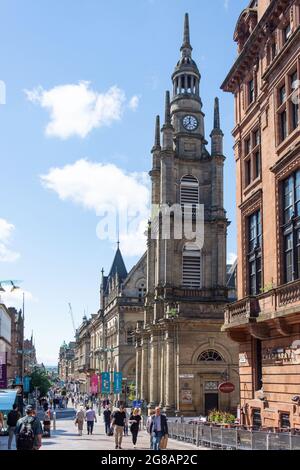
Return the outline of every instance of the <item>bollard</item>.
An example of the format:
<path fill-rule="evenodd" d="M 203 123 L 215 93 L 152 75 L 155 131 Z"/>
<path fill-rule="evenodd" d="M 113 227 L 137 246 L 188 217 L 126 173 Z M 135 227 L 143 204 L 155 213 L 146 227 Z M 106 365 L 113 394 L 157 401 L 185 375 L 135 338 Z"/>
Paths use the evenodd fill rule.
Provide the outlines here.
<path fill-rule="evenodd" d="M 56 413 L 54 410 L 53 415 L 53 430 L 56 430 Z"/>

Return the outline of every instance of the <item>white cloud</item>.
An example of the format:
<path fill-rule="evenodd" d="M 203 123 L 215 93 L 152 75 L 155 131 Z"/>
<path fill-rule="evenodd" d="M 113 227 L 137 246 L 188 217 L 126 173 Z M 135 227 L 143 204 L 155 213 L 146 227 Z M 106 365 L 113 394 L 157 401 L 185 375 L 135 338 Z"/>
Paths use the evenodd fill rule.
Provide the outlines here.
<path fill-rule="evenodd" d="M 42 184 L 47 188 L 55 191 L 62 200 L 69 200 L 87 209 L 92 210 L 101 218 L 97 228 L 98 237 L 103 239 L 109 237 L 114 244 L 116 242 L 117 232 L 116 216 L 119 216 L 120 240 L 122 244 L 122 252 L 129 256 L 140 255 L 146 250 L 144 233 L 149 212 L 150 193 L 147 173 L 127 173 L 113 164 L 105 164 L 92 162 L 82 159 L 61 168 L 51 168 L 47 174 L 41 176 Z M 104 235 L 104 227 L 108 224 L 108 231 Z"/>
<path fill-rule="evenodd" d="M 132 111 L 136 111 L 139 105 L 140 97 L 136 95 L 134 95 L 130 100 L 128 105 L 129 107 Z"/>
<path fill-rule="evenodd" d="M 236 262 L 237 257 L 236 253 L 230 252 L 229 254 L 228 252 L 227 259 L 227 264 L 231 264 L 230 265 L 234 264 L 235 260 Z"/>
<path fill-rule="evenodd" d="M 78 136 L 84 139 L 93 129 L 111 125 L 115 121 L 119 121 L 122 116 L 126 99 L 124 91 L 116 86 L 112 86 L 108 91 L 101 93 L 95 91 L 90 88 L 90 82 L 85 81 L 81 81 L 77 84 L 72 84 L 60 85 L 48 90 L 38 87 L 32 90 L 24 90 L 28 100 L 39 105 L 50 113 L 50 120 L 46 127 L 45 131 L 47 136 L 58 137 L 62 139 L 66 139 L 72 136 Z"/>
<path fill-rule="evenodd" d="M 16 261 L 19 257 L 19 253 L 12 251 L 7 245 L 10 243 L 12 234 L 15 228 L 14 225 L 13 225 L 5 220 L 0 218 L 0 262 L 12 262 Z"/>
<path fill-rule="evenodd" d="M 20 308 L 22 307 L 23 299 L 23 294 L 24 292 L 25 307 L 27 302 L 38 302 L 38 299 L 30 292 L 22 289 L 22 288 L 15 290 L 12 292 L 9 291 L 9 287 L 5 286 L 2 286 L 8 291 L 4 293 L 2 291 L 1 294 L 1 301 L 8 307 L 13 307 Z"/>

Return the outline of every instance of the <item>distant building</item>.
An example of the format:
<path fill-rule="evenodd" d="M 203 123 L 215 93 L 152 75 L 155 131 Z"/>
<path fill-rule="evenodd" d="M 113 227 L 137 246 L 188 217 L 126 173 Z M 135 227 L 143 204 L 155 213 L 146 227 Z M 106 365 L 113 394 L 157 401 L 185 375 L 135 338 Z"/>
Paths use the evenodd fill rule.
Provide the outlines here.
<path fill-rule="evenodd" d="M 24 353 L 23 351 L 24 357 L 23 361 L 24 365 L 24 375 L 30 375 L 34 368 L 37 364 L 36 351 L 32 335 L 30 340 L 26 339 L 24 341 Z"/>
<path fill-rule="evenodd" d="M 75 348 L 76 342 L 71 342 L 67 345 L 65 341 L 60 349 L 59 354 L 58 370 L 58 374 L 61 379 L 65 381 L 70 381 L 74 380 L 74 368 L 75 352 Z"/>
<path fill-rule="evenodd" d="M 11 367 L 12 363 L 11 348 L 12 350 L 12 336 L 11 332 L 12 328 L 12 321 L 11 316 L 8 310 L 4 304 L 0 304 L 0 358 L 1 366 L 0 370 L 1 372 L 0 381 L 2 388 L 6 388 L 9 383 L 10 383 L 12 375 Z"/>
<path fill-rule="evenodd" d="M 125 379 L 124 387 L 135 383 L 136 377 L 136 364 L 134 330 L 137 322 L 143 320 L 144 298 L 146 290 L 146 256 L 142 257 L 128 274 L 119 246 L 118 246 L 109 274 L 105 277 L 103 269 L 100 290 L 100 308 L 97 314 L 93 314 L 90 319 L 84 318 L 76 333 L 75 360 L 75 377 L 81 391 L 91 393 L 93 379 L 102 372 L 109 372 L 111 380 L 110 396 L 113 400 L 113 372 L 122 372 Z M 117 396 L 121 400 L 125 400 L 125 387 L 122 393 Z"/>
<path fill-rule="evenodd" d="M 10 314 L 11 318 L 11 345 L 12 343 L 11 352 L 11 371 L 10 378 L 12 382 L 16 377 L 22 377 L 22 356 L 24 328 L 24 320 L 23 315 L 21 310 L 17 311 L 15 308 L 11 307 L 8 310 Z"/>

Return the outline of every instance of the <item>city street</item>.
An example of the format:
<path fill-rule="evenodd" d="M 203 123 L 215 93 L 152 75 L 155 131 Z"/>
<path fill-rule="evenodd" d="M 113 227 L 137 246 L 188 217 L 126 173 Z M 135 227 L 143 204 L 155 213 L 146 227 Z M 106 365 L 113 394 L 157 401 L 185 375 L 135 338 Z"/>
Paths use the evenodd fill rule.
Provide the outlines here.
<path fill-rule="evenodd" d="M 95 424 L 93 435 L 87 435 L 86 424 L 82 436 L 78 436 L 77 428 L 74 424 L 74 418 L 70 416 L 71 412 L 70 408 L 59 412 L 60 419 L 56 420 L 56 430 L 51 432 L 51 438 L 43 438 L 43 443 L 41 451 L 46 450 L 114 450 L 115 446 L 114 437 L 105 436 L 102 416 L 98 417 L 98 421 Z M 168 450 L 209 450 L 206 448 L 199 448 L 190 444 L 169 439 Z M 146 431 L 140 431 L 136 450 L 149 450 L 149 436 Z M 129 435 L 123 437 L 122 450 L 133 450 L 133 446 L 130 431 Z M 0 437 L 1 444 L 0 449 L 6 450 L 8 437 Z M 12 447 L 15 451 L 15 446 Z"/>

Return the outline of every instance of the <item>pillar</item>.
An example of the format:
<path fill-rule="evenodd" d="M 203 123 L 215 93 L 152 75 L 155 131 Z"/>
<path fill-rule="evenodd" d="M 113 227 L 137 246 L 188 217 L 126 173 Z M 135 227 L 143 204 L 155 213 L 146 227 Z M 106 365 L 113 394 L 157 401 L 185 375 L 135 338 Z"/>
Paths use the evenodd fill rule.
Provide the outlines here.
<path fill-rule="evenodd" d="M 136 349 L 136 397 L 137 399 L 141 399 L 141 367 L 142 353 L 142 349 L 140 344 L 138 340 L 137 342 Z"/>
<path fill-rule="evenodd" d="M 147 403 L 149 399 L 148 386 L 148 338 L 143 336 L 141 346 L 141 373 L 140 398 L 146 401 Z"/>
<path fill-rule="evenodd" d="M 174 414 L 175 408 L 175 358 L 174 341 L 174 337 L 173 332 L 167 331 L 165 336 L 166 354 L 166 372 L 165 376 L 166 380 L 165 399 L 166 407 L 165 405 L 166 412 L 170 414 Z"/>
<path fill-rule="evenodd" d="M 150 391 L 149 404 L 151 408 L 153 408 L 158 405 L 159 399 L 159 388 L 158 386 L 160 381 L 159 378 L 158 354 L 158 334 L 156 331 L 151 333 L 150 348 L 150 364 L 151 362 L 150 371 L 150 388 L 149 386 Z"/>

